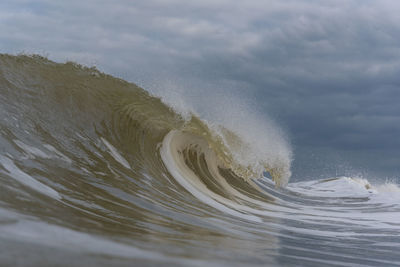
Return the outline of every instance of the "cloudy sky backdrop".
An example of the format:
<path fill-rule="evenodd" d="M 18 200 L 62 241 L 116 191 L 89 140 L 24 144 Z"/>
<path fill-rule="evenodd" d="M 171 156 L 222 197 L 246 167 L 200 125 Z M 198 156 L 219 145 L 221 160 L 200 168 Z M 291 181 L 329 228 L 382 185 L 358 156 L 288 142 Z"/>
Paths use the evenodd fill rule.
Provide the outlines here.
<path fill-rule="evenodd" d="M 60 62 L 71 60 L 88 65 L 95 65 L 101 70 L 139 84 L 152 91 L 163 91 L 193 99 L 207 95 L 244 96 L 263 114 L 269 114 L 288 134 L 294 149 L 294 180 L 326 177 L 331 175 L 360 174 L 370 178 L 399 178 L 400 171 L 400 1 L 392 0 L 331 0 L 245 1 L 217 0 L 185 1 L 181 0 L 84 0 L 55 1 L 51 0 L 0 0 L 0 53 L 38 53 Z"/>

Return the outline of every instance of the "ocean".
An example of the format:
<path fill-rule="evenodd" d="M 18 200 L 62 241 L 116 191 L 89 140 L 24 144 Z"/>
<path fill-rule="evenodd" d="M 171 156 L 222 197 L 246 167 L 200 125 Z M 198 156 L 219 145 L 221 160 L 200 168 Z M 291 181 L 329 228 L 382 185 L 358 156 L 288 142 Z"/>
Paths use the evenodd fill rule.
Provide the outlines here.
<path fill-rule="evenodd" d="M 290 182 L 293 155 L 290 143 L 282 131 L 273 123 L 264 124 L 248 115 L 241 119 L 226 110 L 224 115 L 207 118 L 193 111 L 176 108 L 172 100 L 166 101 L 133 84 L 73 62 L 56 63 L 37 55 L 0 55 L 0 266 L 303 266 L 400 266 L 400 188 L 394 183 L 373 184 L 361 177 L 329 177 L 325 179 Z M 246 111 L 236 110 L 239 115 Z"/>

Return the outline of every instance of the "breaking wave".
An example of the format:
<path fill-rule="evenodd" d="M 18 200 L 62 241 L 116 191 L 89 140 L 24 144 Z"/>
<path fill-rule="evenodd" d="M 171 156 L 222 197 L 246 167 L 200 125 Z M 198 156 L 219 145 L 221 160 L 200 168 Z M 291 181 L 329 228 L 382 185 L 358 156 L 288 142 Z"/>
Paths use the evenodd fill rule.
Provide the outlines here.
<path fill-rule="evenodd" d="M 8 252 L 0 256 L 0 262 L 5 264 L 86 265 L 128 265 L 133 259 L 140 265 L 170 263 L 181 265 L 260 265 L 271 264 L 296 265 L 300 261 L 307 265 L 398 265 L 400 261 L 397 251 L 400 243 L 399 201 L 399 188 L 394 184 L 374 186 L 364 179 L 343 177 L 323 180 L 288 184 L 292 157 L 290 146 L 281 131 L 272 123 L 256 120 L 248 115 L 246 121 L 238 121 L 233 117 L 229 123 L 206 119 L 193 110 L 178 111 L 170 101 L 162 100 L 133 84 L 72 62 L 60 64 L 39 56 L 20 56 L 0 55 L 0 149 L 0 244 L 0 250 Z M 21 252 L 28 254 L 25 258 L 16 257 Z M 365 255 L 362 251 L 376 251 Z M 225 115 L 229 119 L 229 109 Z"/>

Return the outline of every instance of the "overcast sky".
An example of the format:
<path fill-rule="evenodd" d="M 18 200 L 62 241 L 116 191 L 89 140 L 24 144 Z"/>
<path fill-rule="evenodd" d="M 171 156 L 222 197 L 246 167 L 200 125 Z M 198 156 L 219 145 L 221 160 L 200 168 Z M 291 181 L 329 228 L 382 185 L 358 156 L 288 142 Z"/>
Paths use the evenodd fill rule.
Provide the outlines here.
<path fill-rule="evenodd" d="M 175 85 L 180 93 L 195 97 L 205 93 L 246 95 L 255 100 L 261 111 L 270 116 L 288 132 L 295 152 L 294 179 L 360 173 L 370 177 L 400 177 L 400 43 L 400 1 L 340 0 L 329 1 L 315 0 L 269 1 L 254 0 L 240 1 L 218 0 L 185 1 L 181 0 L 113 0 L 56 1 L 2 0 L 0 4 L 0 53 L 39 53 L 57 61 L 73 60 L 88 65 L 96 65 L 101 70 L 142 85 L 150 90 L 158 90 L 169 81 L 168 90 Z"/>

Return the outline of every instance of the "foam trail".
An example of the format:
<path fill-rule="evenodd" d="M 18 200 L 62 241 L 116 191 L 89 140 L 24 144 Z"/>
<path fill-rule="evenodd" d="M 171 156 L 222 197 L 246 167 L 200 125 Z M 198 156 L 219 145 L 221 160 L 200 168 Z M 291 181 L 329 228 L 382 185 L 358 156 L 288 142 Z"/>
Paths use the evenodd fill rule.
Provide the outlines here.
<path fill-rule="evenodd" d="M 48 186 L 38 181 L 21 170 L 16 166 L 12 160 L 4 156 L 0 156 L 0 162 L 3 166 L 9 173 L 10 177 L 11 177 L 16 180 L 20 183 L 40 193 L 48 196 L 54 199 L 60 200 L 61 198 L 60 194 L 56 191 Z"/>

